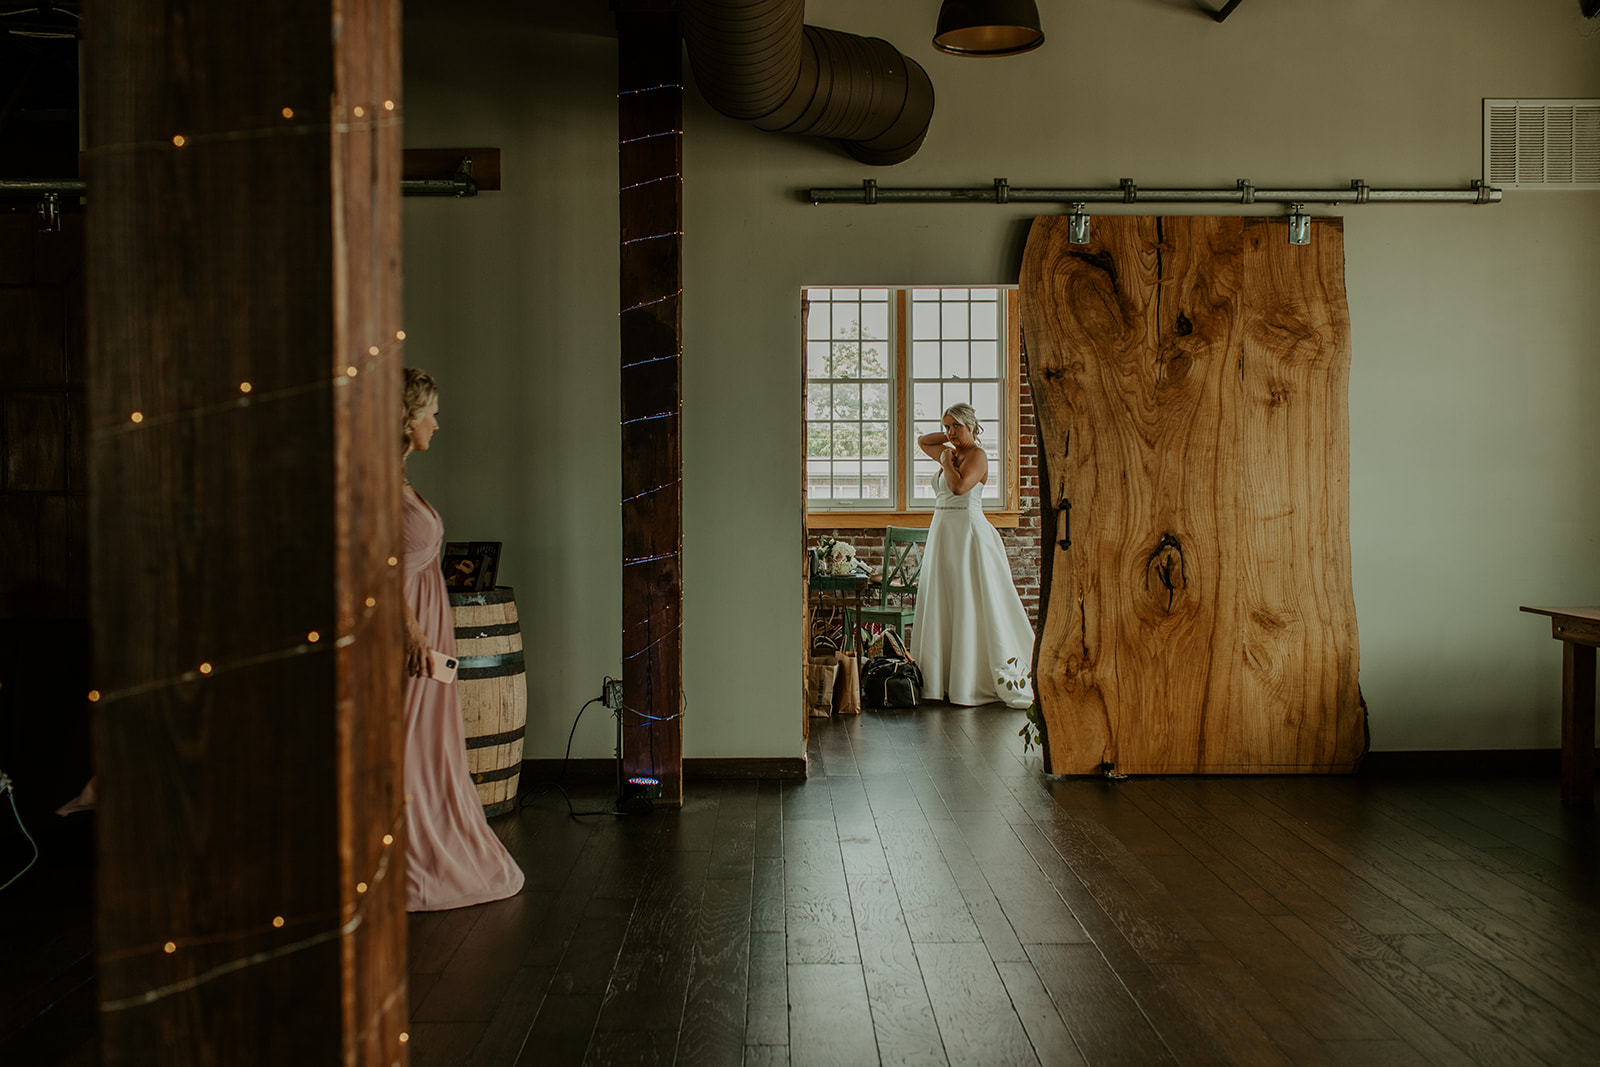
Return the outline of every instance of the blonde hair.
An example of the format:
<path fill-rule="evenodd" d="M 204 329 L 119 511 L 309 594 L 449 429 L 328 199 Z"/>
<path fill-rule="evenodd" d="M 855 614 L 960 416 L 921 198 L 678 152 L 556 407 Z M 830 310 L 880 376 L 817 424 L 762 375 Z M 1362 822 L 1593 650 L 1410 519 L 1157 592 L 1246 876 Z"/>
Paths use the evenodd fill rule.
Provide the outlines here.
<path fill-rule="evenodd" d="M 958 422 L 971 430 L 975 437 L 982 434 L 983 429 L 976 416 L 974 408 L 970 404 L 962 402 L 952 405 L 942 414 L 950 416 Z"/>
<path fill-rule="evenodd" d="M 410 430 L 429 403 L 436 399 L 438 391 L 435 381 L 424 371 L 414 368 L 405 368 L 403 390 L 402 449 L 403 460 L 413 449 L 410 438 Z"/>

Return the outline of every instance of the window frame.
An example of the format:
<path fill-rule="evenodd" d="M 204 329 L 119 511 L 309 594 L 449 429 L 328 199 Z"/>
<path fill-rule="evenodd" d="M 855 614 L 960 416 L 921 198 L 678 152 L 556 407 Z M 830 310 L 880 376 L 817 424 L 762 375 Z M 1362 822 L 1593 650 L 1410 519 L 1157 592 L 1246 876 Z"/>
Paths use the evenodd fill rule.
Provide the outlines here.
<path fill-rule="evenodd" d="M 893 367 L 891 451 L 890 463 L 896 495 L 891 508 L 825 506 L 817 507 L 805 496 L 806 529 L 873 529 L 891 526 L 926 527 L 932 521 L 933 501 L 914 505 L 908 495 L 909 475 L 915 460 L 913 430 L 915 421 L 911 411 L 911 373 L 909 319 L 912 288 L 958 288 L 963 286 L 901 286 L 861 285 L 853 288 L 888 288 L 893 294 L 891 353 Z M 1019 288 L 1015 285 L 973 284 L 963 288 L 993 288 L 1001 291 L 1003 358 L 1003 438 L 996 447 L 1003 458 L 1004 480 L 999 501 L 983 511 L 996 528 L 1014 528 L 1021 524 L 1021 336 Z M 820 285 L 803 287 L 801 294 L 802 492 L 807 484 L 806 465 L 805 399 L 809 384 L 805 346 L 809 301 L 805 292 Z"/>

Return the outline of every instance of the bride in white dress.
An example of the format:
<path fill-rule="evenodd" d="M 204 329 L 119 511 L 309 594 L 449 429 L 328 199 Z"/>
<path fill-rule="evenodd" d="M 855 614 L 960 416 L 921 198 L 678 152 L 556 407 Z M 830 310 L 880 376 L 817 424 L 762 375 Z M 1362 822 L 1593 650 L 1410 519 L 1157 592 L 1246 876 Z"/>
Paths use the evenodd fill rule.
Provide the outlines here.
<path fill-rule="evenodd" d="M 920 574 L 909 650 L 924 672 L 924 697 L 970 706 L 1002 701 L 1014 708 L 1026 708 L 1034 702 L 1031 685 L 1024 681 L 1020 689 L 996 684 L 1001 677 L 1017 678 L 1031 669 L 1034 633 L 1013 582 L 1004 545 L 997 531 L 983 513 L 979 486 L 987 480 L 988 459 L 976 440 L 982 429 L 970 404 L 952 405 L 942 416 L 944 430 L 919 437 L 918 446 L 941 467 L 934 477 L 935 505 Z"/>

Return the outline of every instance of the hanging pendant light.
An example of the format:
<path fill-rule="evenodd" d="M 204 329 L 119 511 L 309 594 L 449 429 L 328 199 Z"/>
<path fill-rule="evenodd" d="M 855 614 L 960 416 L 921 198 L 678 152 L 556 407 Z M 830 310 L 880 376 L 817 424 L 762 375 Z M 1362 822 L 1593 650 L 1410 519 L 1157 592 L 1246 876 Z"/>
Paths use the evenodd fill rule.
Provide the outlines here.
<path fill-rule="evenodd" d="M 1020 54 L 1038 47 L 1044 40 L 1035 0 L 944 0 L 939 15 L 933 43 L 938 50 L 955 55 L 974 56 L 1004 56 Z"/>

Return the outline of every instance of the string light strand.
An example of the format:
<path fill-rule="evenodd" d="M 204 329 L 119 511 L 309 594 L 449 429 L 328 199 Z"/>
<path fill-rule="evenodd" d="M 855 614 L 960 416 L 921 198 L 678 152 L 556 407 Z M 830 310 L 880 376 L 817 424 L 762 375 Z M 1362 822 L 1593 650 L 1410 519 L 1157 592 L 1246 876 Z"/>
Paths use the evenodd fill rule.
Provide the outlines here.
<path fill-rule="evenodd" d="M 378 127 L 398 124 L 401 119 L 391 111 L 385 110 L 374 118 L 363 122 L 285 122 L 281 112 L 274 112 L 272 124 L 259 127 L 194 133 L 187 132 L 160 140 L 151 139 L 103 144 L 84 149 L 80 154 L 89 157 L 116 155 L 166 148 L 189 148 L 197 145 L 265 139 L 358 131 L 366 132 Z M 289 119 L 295 113 L 291 107 Z"/>
<path fill-rule="evenodd" d="M 680 413 L 676 410 L 671 412 L 666 412 L 623 420 L 621 426 L 627 426 L 639 423 L 678 417 Z"/>
<path fill-rule="evenodd" d="M 241 394 L 225 401 L 156 415 L 138 411 L 138 418 L 120 420 L 115 424 L 97 428 L 92 436 L 101 439 L 190 419 L 198 419 L 263 404 L 278 402 L 318 391 L 326 386 L 326 382 L 311 382 L 266 392 L 256 391 L 252 382 L 248 391 L 240 389 Z"/>
<path fill-rule="evenodd" d="M 625 370 L 649 364 L 670 360 L 681 359 L 682 355 L 681 350 L 671 354 L 632 362 L 623 364 L 621 369 Z"/>
<path fill-rule="evenodd" d="M 621 710 L 637 716 L 644 721 L 636 722 L 625 722 L 621 724 L 626 728 L 645 728 L 652 724 L 680 720 L 684 717 L 681 712 L 666 716 L 656 716 L 625 706 Z"/>
<path fill-rule="evenodd" d="M 623 560 L 624 566 L 631 566 L 677 558 L 680 554 L 679 550 L 668 553 L 664 553 L 651 556 L 626 558 Z"/>
<path fill-rule="evenodd" d="M 681 478 L 635 494 L 631 496 L 623 498 L 620 503 L 624 505 L 650 495 L 681 485 Z"/>
<path fill-rule="evenodd" d="M 663 83 L 652 86 L 635 89 L 621 90 L 617 93 L 618 98 L 667 89 L 683 90 L 684 86 L 680 83 Z"/>
<path fill-rule="evenodd" d="M 677 181 L 681 183 L 682 177 L 680 174 L 669 174 L 633 183 L 619 188 L 619 192 L 625 192 L 648 185 L 665 181 Z"/>
<path fill-rule="evenodd" d="M 620 244 L 624 246 L 648 241 L 652 241 L 677 236 L 683 236 L 683 231 L 670 231 L 642 237 L 633 238 L 621 241 Z"/>
<path fill-rule="evenodd" d="M 618 312 L 621 314 L 651 306 L 673 299 L 681 295 L 683 290 L 680 288 L 673 292 L 657 298 L 639 303 L 622 309 Z"/>
<path fill-rule="evenodd" d="M 99 1006 L 101 1012 L 115 1012 L 148 1005 L 169 996 L 190 990 L 228 974 L 277 959 L 351 934 L 363 924 L 364 916 L 359 912 L 348 921 L 340 926 L 278 948 L 257 953 L 219 965 L 197 975 L 135 995 L 101 1002 Z"/>
<path fill-rule="evenodd" d="M 623 659 L 625 661 L 634 659 L 651 651 L 658 645 L 682 630 L 682 624 L 680 623 L 648 645 L 641 649 L 631 654 L 624 655 Z"/>
<path fill-rule="evenodd" d="M 678 136 L 684 132 L 680 129 L 673 129 L 619 140 L 618 145 L 626 145 L 648 140 L 657 139 L 661 137 Z"/>
<path fill-rule="evenodd" d="M 203 678 L 214 679 L 223 674 L 301 655 L 332 649 L 343 649 L 355 643 L 360 632 L 366 627 L 371 616 L 365 612 L 351 632 L 325 644 L 319 636 L 293 645 L 249 656 L 223 661 L 208 661 L 199 669 L 112 690 L 96 690 L 95 703 L 106 704 L 187 683 L 199 681 Z"/>
<path fill-rule="evenodd" d="M 257 925 L 246 929 L 204 936 L 169 939 L 161 945 L 145 944 L 107 953 L 106 960 L 117 960 L 160 952 L 171 956 L 180 948 L 189 948 L 259 936 L 262 931 Z M 193 976 L 184 983 L 184 988 L 191 988 L 216 976 L 317 944 L 337 935 L 337 930 L 324 930 L 313 936 L 272 950 L 267 950 L 215 968 L 216 972 Z M 371 878 L 374 887 L 387 877 L 395 834 L 405 822 L 405 812 L 402 807 L 391 822 L 379 862 Z M 174 987 L 161 987 L 135 997 L 125 998 L 126 1002 L 114 1010 L 145 1003 L 182 990 Z M 324 922 L 333 917 L 329 912 L 287 920 L 282 916 L 274 917 L 273 928 L 283 929 L 285 925 L 302 925 L 308 922 Z M 352 920 L 360 920 L 367 897 L 359 898 Z M 354 930 L 348 919 L 343 926 Z"/>
<path fill-rule="evenodd" d="M 327 388 L 330 379 L 321 378 L 308 382 L 286 386 L 267 392 L 258 391 L 254 382 L 247 381 L 237 384 L 238 393 L 227 400 L 155 415 L 136 410 L 127 420 L 120 419 L 114 424 L 96 428 L 90 436 L 97 440 L 187 419 L 197 419 L 266 403 L 278 402 Z M 396 339 L 379 346 L 369 346 L 364 358 L 355 363 L 347 364 L 331 378 L 333 388 L 348 386 L 352 380 L 384 360 L 386 353 L 403 348 L 404 331 L 396 331 Z"/>

